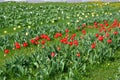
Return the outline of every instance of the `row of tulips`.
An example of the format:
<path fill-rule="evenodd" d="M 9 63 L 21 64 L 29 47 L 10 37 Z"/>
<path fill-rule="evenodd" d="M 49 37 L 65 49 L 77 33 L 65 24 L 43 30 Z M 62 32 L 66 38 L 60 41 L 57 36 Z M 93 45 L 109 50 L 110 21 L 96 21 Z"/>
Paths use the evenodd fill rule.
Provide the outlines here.
<path fill-rule="evenodd" d="M 47 32 L 47 34 L 49 34 L 50 35 L 51 33 L 53 33 L 53 32 L 64 32 L 65 28 L 68 26 L 63 24 L 59 24 L 54 26 L 43 26 L 43 27 L 40 27 L 39 26 L 35 28 L 33 31 L 32 29 L 27 29 L 26 27 L 24 30 L 22 30 L 21 32 L 14 35 L 10 35 L 10 38 L 8 36 L 4 37 L 4 40 L 2 39 L 2 37 L 1 37 L 1 41 L 0 42 L 2 44 L 3 47 L 4 43 L 7 43 L 2 41 L 6 41 L 6 39 L 9 39 L 10 40 L 10 39 L 13 40 L 14 39 L 15 42 L 16 40 L 19 42 L 20 42 L 21 40 L 18 40 L 22 38 L 23 39 L 26 40 L 26 38 L 31 37 L 32 38 L 33 36 L 40 34 L 40 33 L 44 33 Z M 81 23 L 77 23 L 77 24 L 75 22 L 76 26 L 75 27 L 72 26 L 75 24 L 72 21 L 71 24 L 69 25 L 69 27 L 73 27 L 69 29 L 74 29 L 74 28 L 77 29 L 78 27 L 77 26 L 79 26 Z M 82 26 L 85 26 L 85 24 L 82 24 Z M 89 24 L 89 22 L 86 22 L 87 24 Z M 13 39 L 11 39 L 12 37 L 15 37 Z M 9 44 L 9 41 L 7 41 L 8 43 L 7 44 Z M 62 27 L 62 26 L 66 26 L 66 27 Z M 46 28 L 46 29 L 43 29 L 43 28 Z M 37 32 L 39 30 L 39 32 Z M 48 32 L 48 30 L 50 31 Z M 60 28 L 61 25 L 61 28 Z M 57 27 L 55 28 L 55 27 Z M 27 35 L 29 35 L 27 36 Z M 21 37 L 21 36 L 23 36 Z M 81 27 L 80 27 L 81 28 Z M 61 29 L 62 29 L 62 30 Z M 26 34 L 26 35 L 25 35 Z M 19 36 L 20 36 L 20 37 Z M 51 36 L 52 37 L 52 36 Z M 5 45 L 6 45 L 6 44 Z"/>
<path fill-rule="evenodd" d="M 28 38 L 27 41 L 20 40 L 23 42 L 18 43 L 20 42 L 15 42 L 14 46 L 12 43 L 13 48 L 12 48 L 13 50 L 15 46 L 16 49 L 20 49 L 21 47 L 21 43 L 23 47 L 27 47 L 31 44 L 37 45 L 41 43 L 43 45 L 47 42 L 52 40 L 50 39 L 54 40 L 52 39 L 57 39 L 58 37 L 60 40 L 60 42 L 65 44 L 69 44 L 71 47 L 74 43 L 74 45 L 78 46 L 79 41 L 74 39 L 76 38 L 76 33 L 72 34 L 70 37 L 69 33 L 68 35 L 69 31 L 67 28 L 64 33 L 65 33 L 65 37 L 63 37 L 63 33 L 59 32 L 56 32 L 52 38 L 51 38 L 46 34 L 41 34 L 40 36 L 36 36 L 35 38 L 29 40 Z M 109 33 L 106 31 L 112 31 L 110 30 L 117 27 L 115 26 L 119 26 L 120 25 L 119 22 L 120 21 L 114 20 L 113 24 L 109 27 L 107 26 L 103 26 L 106 24 L 103 24 L 99 23 L 101 24 L 94 22 L 94 25 L 95 23 L 94 28 L 98 29 L 97 28 L 98 28 L 99 32 L 106 32 L 106 37 L 109 37 Z M 78 27 L 78 31 L 82 33 L 83 34 L 81 35 L 86 35 L 86 31 L 85 29 L 86 25 L 85 27 L 84 25 L 82 30 L 79 30 L 79 25 Z M 104 37 L 100 35 L 99 37 L 99 34 L 94 35 L 99 38 L 98 39 L 98 40 L 103 41 L 103 39 Z M 4 50 L 4 53 L 8 54 L 10 50 L 8 50 L 7 46 Z M 116 31 L 113 33 L 116 35 L 119 33 Z M 109 39 L 108 42 L 109 43 L 112 41 Z M 92 46 L 94 47 L 95 43 L 94 42 Z M 59 37 L 61 37 L 63 38 L 59 38 Z M 70 40 L 70 41 L 67 40 L 71 39 Z M 82 38 L 83 36 L 80 37 Z M 19 36 L 18 38 L 20 38 Z M 97 27 L 96 26 L 97 24 Z"/>

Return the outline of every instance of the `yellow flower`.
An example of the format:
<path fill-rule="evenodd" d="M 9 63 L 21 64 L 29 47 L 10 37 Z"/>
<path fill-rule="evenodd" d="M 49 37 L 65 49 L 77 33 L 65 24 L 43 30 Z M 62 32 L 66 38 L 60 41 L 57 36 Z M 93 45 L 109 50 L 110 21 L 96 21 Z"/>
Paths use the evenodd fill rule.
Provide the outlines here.
<path fill-rule="evenodd" d="M 68 19 L 71 17 L 67 16 L 67 20 Z"/>
<path fill-rule="evenodd" d="M 16 30 L 16 28 L 13 28 L 13 30 Z"/>
<path fill-rule="evenodd" d="M 100 16 L 98 14 L 95 16 Z"/>
<path fill-rule="evenodd" d="M 28 34 L 28 32 L 26 32 L 26 37 Z"/>
<path fill-rule="evenodd" d="M 108 13 L 111 15 L 112 15 L 112 13 Z"/>
<path fill-rule="evenodd" d="M 104 14 L 107 15 L 107 13 Z"/>
<path fill-rule="evenodd" d="M 4 33 L 7 33 L 7 31 L 4 31 Z"/>
<path fill-rule="evenodd" d="M 40 23 L 43 24 L 43 22 Z"/>
<path fill-rule="evenodd" d="M 68 22 L 67 24 L 69 25 L 71 23 Z"/>
<path fill-rule="evenodd" d="M 62 10 L 62 15 L 64 13 Z"/>
<path fill-rule="evenodd" d="M 89 16 L 86 15 L 85 17 L 87 18 Z"/>
<path fill-rule="evenodd" d="M 29 30 L 31 27 L 32 26 L 28 26 Z"/>
<path fill-rule="evenodd" d="M 79 22 L 79 20 L 75 21 L 78 22 Z"/>
<path fill-rule="evenodd" d="M 21 26 L 18 26 L 18 28 L 21 28 Z"/>
<path fill-rule="evenodd" d="M 58 17 L 58 19 L 61 19 L 61 17 Z"/>
<path fill-rule="evenodd" d="M 81 14 L 84 15 L 84 13 Z"/>
<path fill-rule="evenodd" d="M 53 23 L 54 23 L 54 20 L 50 21 Z"/>
<path fill-rule="evenodd" d="M 77 14 L 77 17 L 79 17 L 79 14 Z"/>

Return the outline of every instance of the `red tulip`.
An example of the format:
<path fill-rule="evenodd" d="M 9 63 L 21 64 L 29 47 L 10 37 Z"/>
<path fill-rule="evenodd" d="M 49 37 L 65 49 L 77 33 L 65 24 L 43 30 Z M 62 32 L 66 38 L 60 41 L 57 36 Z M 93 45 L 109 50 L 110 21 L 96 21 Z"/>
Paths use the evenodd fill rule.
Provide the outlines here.
<path fill-rule="evenodd" d="M 95 35 L 98 39 L 99 35 L 99 34 L 95 34 Z"/>
<path fill-rule="evenodd" d="M 110 32 L 111 30 L 111 28 L 106 29 Z"/>
<path fill-rule="evenodd" d="M 15 44 L 16 47 L 16 45 L 20 45 L 17 41 Z"/>
<path fill-rule="evenodd" d="M 57 47 L 57 50 L 60 51 L 60 47 Z"/>
<path fill-rule="evenodd" d="M 119 21 L 115 19 L 113 23 L 114 27 L 118 26 L 119 25 Z"/>
<path fill-rule="evenodd" d="M 98 23 L 96 22 L 94 22 L 94 27 L 97 28 L 98 28 Z"/>
<path fill-rule="evenodd" d="M 99 41 L 103 41 L 104 37 L 103 36 L 99 36 L 98 39 Z"/>
<path fill-rule="evenodd" d="M 16 45 L 15 47 L 16 49 L 20 49 L 21 48 L 20 45 Z"/>
<path fill-rule="evenodd" d="M 110 44 L 112 41 L 110 38 L 109 40 L 106 41 Z"/>
<path fill-rule="evenodd" d="M 120 29 L 120 22 L 118 26 Z"/>
<path fill-rule="evenodd" d="M 109 25 L 108 23 L 105 24 L 107 28 Z"/>
<path fill-rule="evenodd" d="M 21 48 L 19 43 L 17 41 L 15 44 L 15 48 L 18 49 L 20 49 Z"/>
<path fill-rule="evenodd" d="M 10 51 L 11 50 L 5 49 L 4 52 L 6 54 L 8 54 Z"/>
<path fill-rule="evenodd" d="M 73 42 L 71 42 L 67 43 L 71 46 L 73 45 Z"/>
<path fill-rule="evenodd" d="M 80 53 L 77 53 L 76 56 L 79 57 L 80 57 Z"/>
<path fill-rule="evenodd" d="M 92 50 L 93 49 L 97 46 L 96 45 L 94 42 L 91 46 Z"/>
<path fill-rule="evenodd" d="M 67 44 L 68 42 L 68 38 L 64 38 L 59 41 L 62 43 Z"/>
<path fill-rule="evenodd" d="M 54 36 L 54 38 L 57 38 L 62 36 L 62 34 L 60 33 L 56 33 Z"/>
<path fill-rule="evenodd" d="M 82 26 L 84 29 L 86 27 L 86 23 L 83 23 Z"/>
<path fill-rule="evenodd" d="M 37 41 L 35 41 L 35 44 L 38 45 L 40 43 Z"/>
<path fill-rule="evenodd" d="M 77 29 L 80 30 L 80 26 L 79 25 Z"/>
<path fill-rule="evenodd" d="M 73 42 L 75 46 L 78 46 L 78 40 L 76 40 Z"/>
<path fill-rule="evenodd" d="M 99 24 L 99 25 L 101 28 L 105 26 L 103 24 Z"/>
<path fill-rule="evenodd" d="M 71 38 L 69 39 L 73 40 L 75 38 L 76 34 L 72 34 Z"/>
<path fill-rule="evenodd" d="M 26 43 L 25 41 L 23 44 L 23 47 L 27 47 L 28 45 L 27 41 Z"/>
<path fill-rule="evenodd" d="M 54 57 L 55 55 L 55 53 L 53 51 L 51 54 L 51 57 Z"/>
<path fill-rule="evenodd" d="M 47 39 L 48 37 L 48 35 L 44 34 L 43 33 L 40 37 L 43 39 Z"/>
<path fill-rule="evenodd" d="M 82 34 L 84 34 L 85 36 L 86 32 L 85 30 L 84 30 L 82 30 Z"/>
<path fill-rule="evenodd" d="M 106 33 L 106 37 L 109 37 L 109 35 L 107 31 Z"/>
<path fill-rule="evenodd" d="M 94 25 L 97 25 L 98 23 L 99 22 L 94 22 Z"/>
<path fill-rule="evenodd" d="M 48 40 L 46 41 L 50 41 L 50 38 L 49 37 L 45 38 Z"/>
<path fill-rule="evenodd" d="M 31 39 L 30 42 L 33 44 L 35 44 L 35 39 Z"/>
<path fill-rule="evenodd" d="M 44 39 L 43 41 L 42 39 L 41 44 L 44 45 L 45 43 Z"/>
<path fill-rule="evenodd" d="M 118 33 L 118 31 L 116 31 L 115 30 L 114 35 L 117 35 Z"/>
<path fill-rule="evenodd" d="M 68 33 L 69 31 L 70 30 L 66 29 L 65 32 Z"/>
<path fill-rule="evenodd" d="M 38 41 L 40 38 L 38 36 L 34 39 Z"/>

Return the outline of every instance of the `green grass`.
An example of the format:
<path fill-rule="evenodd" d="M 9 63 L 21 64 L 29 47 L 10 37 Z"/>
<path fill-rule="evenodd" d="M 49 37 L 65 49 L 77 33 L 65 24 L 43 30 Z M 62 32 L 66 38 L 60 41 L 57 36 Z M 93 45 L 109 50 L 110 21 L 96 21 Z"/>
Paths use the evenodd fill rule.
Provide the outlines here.
<path fill-rule="evenodd" d="M 113 58 L 113 60 L 112 58 L 110 62 L 110 60 L 106 61 L 103 63 L 99 65 L 96 65 L 91 68 L 90 72 L 87 73 L 89 73 L 89 77 L 84 80 L 115 80 L 115 77 L 118 72 L 118 68 L 120 67 L 120 50 L 118 50 L 115 54 Z"/>

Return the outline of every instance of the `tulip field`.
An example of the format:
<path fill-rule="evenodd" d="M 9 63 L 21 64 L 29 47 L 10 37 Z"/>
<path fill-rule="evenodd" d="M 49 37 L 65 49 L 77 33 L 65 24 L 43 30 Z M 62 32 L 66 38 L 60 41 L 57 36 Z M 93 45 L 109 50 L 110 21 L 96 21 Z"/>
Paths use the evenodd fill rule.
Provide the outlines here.
<path fill-rule="evenodd" d="M 111 3 L 101 2 L 97 2 L 75 3 L 41 3 L 9 2 L 2 2 L 0 5 L 0 64 L 0 80 L 58 80 L 120 80 L 120 3 L 118 2 Z"/>

